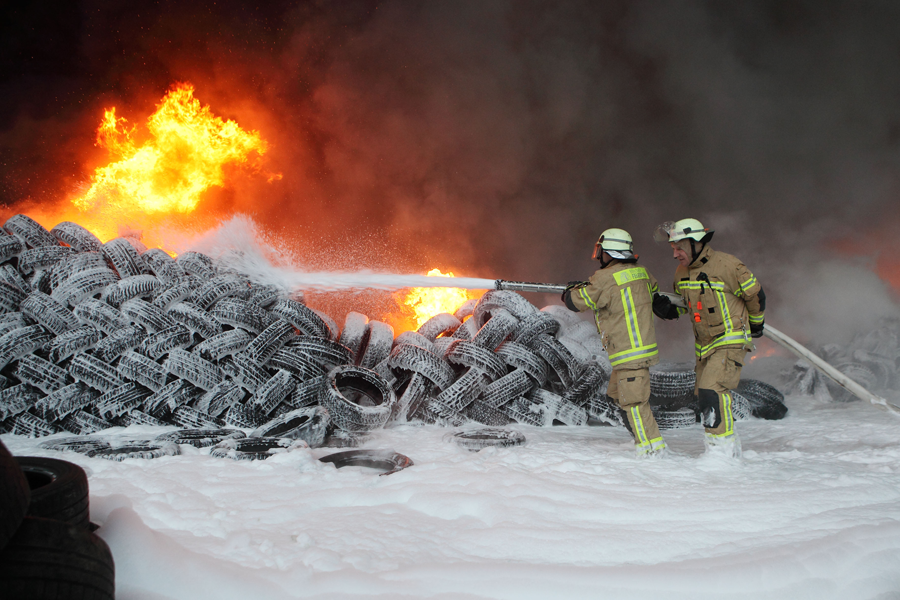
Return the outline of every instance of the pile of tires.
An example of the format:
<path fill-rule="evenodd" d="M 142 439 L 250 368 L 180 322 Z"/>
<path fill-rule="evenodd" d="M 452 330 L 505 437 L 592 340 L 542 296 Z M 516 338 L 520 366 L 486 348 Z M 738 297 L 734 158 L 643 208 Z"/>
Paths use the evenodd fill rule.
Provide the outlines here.
<path fill-rule="evenodd" d="M 885 397 L 891 397 L 900 383 L 900 323 L 897 319 L 883 318 L 875 329 L 857 334 L 849 344 L 830 344 L 822 347 L 818 353 L 824 360 L 869 391 Z M 827 377 L 806 361 L 800 359 L 787 375 L 787 384 L 792 393 L 814 396 L 825 401 L 845 402 L 858 401 L 857 397 Z"/>
<path fill-rule="evenodd" d="M 301 440 L 314 447 L 396 423 L 414 421 L 451 426 L 474 422 L 494 427 L 516 422 L 535 426 L 583 425 L 590 419 L 621 425 L 618 409 L 606 402 L 605 389 L 611 369 L 594 325 L 557 305 L 539 309 L 515 292 L 491 291 L 451 313 L 436 314 L 418 329 L 395 336 L 391 326 L 351 311 L 341 326 L 284 289 L 257 283 L 230 263 L 189 250 L 174 259 L 160 249 L 147 249 L 130 237 L 103 242 L 75 223 L 63 222 L 49 231 L 25 215 L 14 215 L 0 230 L 0 432 L 35 437 L 64 432 L 83 437 L 117 425 L 174 425 L 191 430 L 239 429 L 255 438 Z M 176 453 L 172 444 L 154 440 L 143 448 L 99 450 L 95 455 L 116 460 Z M 259 446 L 263 441 L 226 443 Z"/>
<path fill-rule="evenodd" d="M 93 533 L 89 518 L 87 477 L 82 469 L 72 463 L 55 459 L 34 457 L 13 457 L 4 445 L 0 442 L 0 588 L 6 598 L 76 598 L 113 599 L 115 595 L 115 569 L 112 555 L 106 543 Z"/>

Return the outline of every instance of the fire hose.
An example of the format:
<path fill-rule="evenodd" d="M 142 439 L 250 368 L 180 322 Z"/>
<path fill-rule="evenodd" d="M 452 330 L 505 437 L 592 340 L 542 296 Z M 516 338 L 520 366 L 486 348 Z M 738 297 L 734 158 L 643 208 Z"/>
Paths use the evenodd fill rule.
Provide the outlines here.
<path fill-rule="evenodd" d="M 764 327 L 764 335 L 781 346 L 810 363 L 822 373 L 854 395 L 875 405 L 882 407 L 895 414 L 900 414 L 900 409 L 886 400 L 868 391 L 861 385 L 831 365 L 795 340 L 768 324 Z M 522 292 L 553 293 L 561 293 L 568 287 L 564 285 L 495 280 L 495 289 Z M 676 294 L 660 293 L 668 297 L 675 306 L 686 307 L 682 297 Z"/>

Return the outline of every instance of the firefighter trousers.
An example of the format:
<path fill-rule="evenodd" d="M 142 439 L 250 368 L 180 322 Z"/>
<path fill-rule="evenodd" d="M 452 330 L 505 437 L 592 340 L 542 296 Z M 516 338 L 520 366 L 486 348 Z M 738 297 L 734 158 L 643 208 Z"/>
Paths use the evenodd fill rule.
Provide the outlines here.
<path fill-rule="evenodd" d="M 649 368 L 637 369 L 614 369 L 611 374 L 606 395 L 616 401 L 626 416 L 629 429 L 634 437 L 638 453 L 650 452 L 664 446 L 663 440 L 649 404 L 650 388 Z"/>
<path fill-rule="evenodd" d="M 708 435 L 717 438 L 724 438 L 734 435 L 734 426 L 731 391 L 738 386 L 745 355 L 748 350 L 741 348 L 721 348 L 715 350 L 703 358 L 698 360 L 695 367 L 696 377 L 695 395 L 700 405 L 701 421 Z"/>

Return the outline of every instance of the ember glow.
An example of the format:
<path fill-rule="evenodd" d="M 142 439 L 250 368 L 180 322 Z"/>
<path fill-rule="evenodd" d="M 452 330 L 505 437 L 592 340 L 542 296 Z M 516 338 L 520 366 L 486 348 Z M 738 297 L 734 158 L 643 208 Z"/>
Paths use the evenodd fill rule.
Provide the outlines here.
<path fill-rule="evenodd" d="M 409 290 L 397 292 L 394 296 L 402 311 L 408 317 L 409 325 L 400 329 L 418 329 L 425 321 L 439 313 L 453 313 L 464 303 L 470 299 L 479 298 L 484 294 L 484 290 L 469 290 L 457 288 L 410 288 Z M 433 269 L 426 274 L 427 276 L 448 277 L 455 277 L 452 272 L 443 273 L 438 269 Z"/>
<path fill-rule="evenodd" d="M 219 118 L 193 96 L 194 88 L 189 84 L 177 84 L 163 99 L 147 122 L 148 140 L 141 144 L 136 143 L 134 136 L 136 127 L 129 127 L 125 117 L 117 117 L 115 107 L 107 110 L 97 133 L 97 144 L 107 149 L 118 161 L 96 170 L 89 191 L 73 201 L 76 207 L 87 210 L 102 202 L 115 207 L 126 207 L 146 213 L 189 213 L 195 209 L 203 192 L 213 186 L 223 186 L 225 182 L 224 166 L 231 164 L 258 170 L 260 158 L 267 152 L 267 144 L 256 131 L 245 132 L 236 122 Z"/>

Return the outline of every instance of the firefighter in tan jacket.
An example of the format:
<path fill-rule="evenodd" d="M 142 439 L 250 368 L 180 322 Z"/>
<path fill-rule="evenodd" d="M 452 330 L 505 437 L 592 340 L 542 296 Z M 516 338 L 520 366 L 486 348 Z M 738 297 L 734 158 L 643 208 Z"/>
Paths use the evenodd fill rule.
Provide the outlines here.
<path fill-rule="evenodd" d="M 603 332 L 603 340 L 613 368 L 608 386 L 607 395 L 624 413 L 625 421 L 635 440 L 638 456 L 661 453 L 666 447 L 649 405 L 650 388 L 649 367 L 659 362 L 652 311 L 653 295 L 658 291 L 657 280 L 643 267 L 638 265 L 633 250 L 632 238 L 625 230 L 615 228 L 604 231 L 596 244 L 593 258 L 600 261 L 602 267 L 592 275 L 589 282 L 578 283 L 569 286 L 563 294 L 563 300 L 569 309 L 578 312 L 589 310 L 593 311 L 598 330 Z"/>
<path fill-rule="evenodd" d="M 654 312 L 663 319 L 673 319 L 687 313 L 692 322 L 695 340 L 696 370 L 697 379 L 695 390 L 701 412 L 701 420 L 705 428 L 707 449 L 720 448 L 723 453 L 738 457 L 741 453 L 739 439 L 734 429 L 731 391 L 738 386 L 746 352 L 754 349 L 750 338 L 762 336 L 764 325 L 765 293 L 756 278 L 739 259 L 729 254 L 713 250 L 708 244 L 714 232 L 706 229 L 694 218 L 661 225 L 656 239 L 669 241 L 675 258 L 679 263 L 674 280 L 674 290 L 687 303 L 687 308 L 674 307 L 663 295 L 655 299 Z"/>

